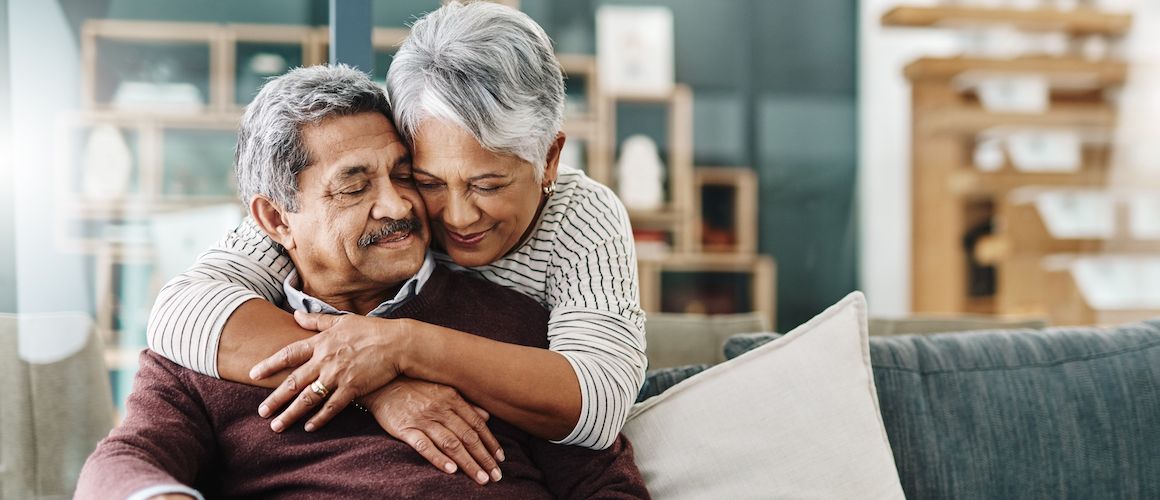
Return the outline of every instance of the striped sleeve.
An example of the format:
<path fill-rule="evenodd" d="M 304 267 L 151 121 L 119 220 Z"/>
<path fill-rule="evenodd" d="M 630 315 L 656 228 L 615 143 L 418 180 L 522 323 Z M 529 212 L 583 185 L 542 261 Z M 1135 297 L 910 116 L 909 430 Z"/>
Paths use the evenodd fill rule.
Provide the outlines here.
<path fill-rule="evenodd" d="M 599 186 L 583 196 L 575 197 L 559 228 L 549 269 L 548 301 L 551 312 L 548 334 L 550 349 L 563 355 L 575 370 L 581 386 L 582 406 L 581 417 L 573 431 L 559 443 L 604 450 L 615 441 L 643 382 L 647 361 L 645 353 L 644 314 L 640 307 L 635 252 L 627 214 L 623 206 L 608 189 Z"/>
<path fill-rule="evenodd" d="M 214 247 L 202 254 L 191 268 L 169 281 L 160 291 L 151 312 L 148 327 L 148 342 L 151 349 L 175 363 L 209 376 L 218 377 L 217 354 L 221 333 L 226 321 L 242 303 L 256 298 L 278 303 L 284 300 L 283 281 L 292 268 L 292 262 L 282 249 L 257 227 L 252 218 L 248 218 Z"/>

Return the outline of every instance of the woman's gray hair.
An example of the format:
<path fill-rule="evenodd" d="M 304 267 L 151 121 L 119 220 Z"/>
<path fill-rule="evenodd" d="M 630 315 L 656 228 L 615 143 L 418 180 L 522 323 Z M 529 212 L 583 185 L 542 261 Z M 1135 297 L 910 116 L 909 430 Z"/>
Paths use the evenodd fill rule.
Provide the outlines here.
<path fill-rule="evenodd" d="M 400 135 L 412 146 L 421 121 L 430 118 L 460 126 L 473 135 L 483 148 L 494 153 L 514 155 L 534 165 L 537 180 L 542 178 L 548 151 L 563 125 L 565 87 L 561 69 L 548 36 L 536 22 L 520 11 L 490 2 L 459 3 L 451 2 L 416 21 L 391 63 L 387 85 Z"/>
<path fill-rule="evenodd" d="M 390 107 L 383 90 L 364 73 L 352 67 L 340 64 L 333 66 L 314 66 L 294 69 L 266 83 L 253 101 L 247 107 L 241 122 L 235 158 L 239 195 L 246 204 L 259 195 L 266 196 L 282 209 L 292 212 L 298 211 L 297 197 L 299 186 L 296 176 L 312 163 L 310 153 L 302 141 L 302 128 L 330 117 L 351 115 L 367 112 L 378 112 L 391 119 Z"/>

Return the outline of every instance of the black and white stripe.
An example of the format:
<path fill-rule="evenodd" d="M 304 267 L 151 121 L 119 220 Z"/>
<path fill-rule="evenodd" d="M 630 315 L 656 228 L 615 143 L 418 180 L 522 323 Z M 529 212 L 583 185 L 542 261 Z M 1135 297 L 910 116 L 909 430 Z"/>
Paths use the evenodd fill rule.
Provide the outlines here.
<path fill-rule="evenodd" d="M 611 190 L 587 178 L 581 171 L 560 166 L 556 193 L 543 209 L 537 228 L 522 246 L 504 258 L 484 267 L 466 268 L 456 265 L 445 255 L 436 255 L 441 263 L 526 294 L 551 310 L 548 333 L 550 349 L 563 355 L 573 367 L 580 382 L 583 405 L 579 423 L 560 443 L 599 449 L 612 445 L 643 382 L 646 363 L 643 312 L 640 307 L 635 252 L 626 210 Z M 278 303 L 284 299 L 281 284 L 292 267 L 288 257 L 253 224 L 249 219 L 216 247 L 200 257 L 195 267 L 166 284 L 159 295 L 150 320 L 150 347 L 176 363 L 216 377 L 216 351 L 222 327 L 229 316 L 244 301 L 258 297 Z"/>

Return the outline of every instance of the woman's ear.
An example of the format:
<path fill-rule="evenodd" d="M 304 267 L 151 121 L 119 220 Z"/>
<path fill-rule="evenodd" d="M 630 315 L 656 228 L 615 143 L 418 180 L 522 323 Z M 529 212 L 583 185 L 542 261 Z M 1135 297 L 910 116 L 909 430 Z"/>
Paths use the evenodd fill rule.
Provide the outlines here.
<path fill-rule="evenodd" d="M 558 166 L 562 151 L 566 141 L 566 134 L 562 131 L 559 132 L 549 148 L 546 160 L 542 183 L 545 185 L 556 180 L 558 173 Z"/>
<path fill-rule="evenodd" d="M 255 196 L 250 203 L 250 212 L 259 227 L 272 239 L 288 250 L 294 248 L 294 242 L 291 230 L 285 215 L 284 210 L 279 207 L 271 200 L 263 196 Z"/>

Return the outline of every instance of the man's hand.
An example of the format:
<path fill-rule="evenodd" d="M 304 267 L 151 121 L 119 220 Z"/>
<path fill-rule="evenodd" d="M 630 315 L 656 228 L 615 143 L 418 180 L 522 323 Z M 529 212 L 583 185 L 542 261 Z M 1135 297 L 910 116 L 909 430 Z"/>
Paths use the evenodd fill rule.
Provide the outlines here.
<path fill-rule="evenodd" d="M 504 455 L 498 442 L 486 424 L 487 412 L 469 403 L 452 387 L 401 377 L 387 386 L 373 392 L 364 399 L 367 407 L 374 415 L 379 424 L 392 436 L 408 444 L 435 466 L 449 473 L 462 469 L 466 475 L 482 485 L 492 481 L 499 481 L 502 476 L 495 460 L 504 461 Z"/>
<path fill-rule="evenodd" d="M 319 331 L 318 335 L 290 344 L 254 367 L 250 373 L 251 378 L 258 380 L 285 370 L 294 370 L 259 407 L 259 415 L 266 418 L 289 403 L 289 407 L 271 422 L 271 428 L 279 433 L 317 408 L 317 413 L 306 423 L 305 429 L 310 432 L 324 425 L 356 399 L 386 385 L 400 375 L 399 361 L 405 348 L 404 322 L 400 320 L 373 318 L 356 315 L 330 315 L 295 312 L 295 320 L 304 328 Z M 322 385 L 312 387 L 316 381 Z"/>

